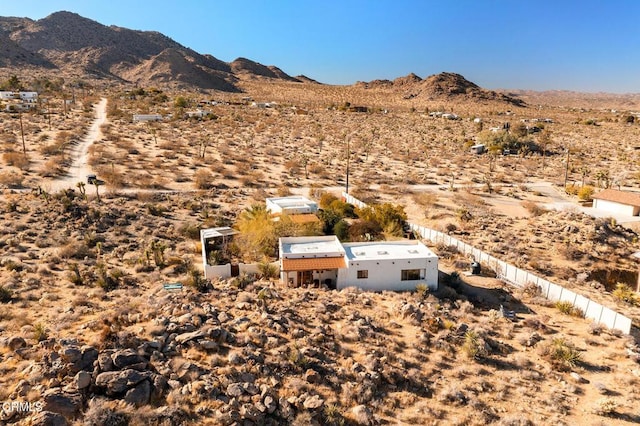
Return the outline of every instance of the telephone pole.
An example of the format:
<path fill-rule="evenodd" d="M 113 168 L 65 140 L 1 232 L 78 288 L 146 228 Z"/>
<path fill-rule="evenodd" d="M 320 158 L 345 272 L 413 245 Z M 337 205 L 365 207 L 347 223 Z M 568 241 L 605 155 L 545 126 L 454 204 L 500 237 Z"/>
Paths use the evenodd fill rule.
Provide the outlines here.
<path fill-rule="evenodd" d="M 349 175 L 350 169 L 349 171 L 350 163 L 350 140 L 348 135 L 346 136 L 347 142 L 347 155 L 346 176 L 346 189 L 345 191 L 347 195 L 349 192 Z"/>
<path fill-rule="evenodd" d="M 565 192 L 567 192 L 568 171 L 569 169 L 569 158 L 570 150 L 571 149 L 567 148 L 567 153 L 565 169 L 564 186 Z"/>

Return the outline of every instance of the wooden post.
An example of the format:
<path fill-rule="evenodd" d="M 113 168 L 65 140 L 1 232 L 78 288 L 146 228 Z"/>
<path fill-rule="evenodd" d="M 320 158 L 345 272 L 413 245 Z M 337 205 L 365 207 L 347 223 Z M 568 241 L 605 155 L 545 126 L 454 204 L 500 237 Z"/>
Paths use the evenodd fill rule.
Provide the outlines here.
<path fill-rule="evenodd" d="M 23 154 L 27 155 L 26 154 L 26 149 L 24 132 L 23 125 L 22 117 L 22 113 L 19 109 L 19 116 L 21 135 L 22 138 Z"/>

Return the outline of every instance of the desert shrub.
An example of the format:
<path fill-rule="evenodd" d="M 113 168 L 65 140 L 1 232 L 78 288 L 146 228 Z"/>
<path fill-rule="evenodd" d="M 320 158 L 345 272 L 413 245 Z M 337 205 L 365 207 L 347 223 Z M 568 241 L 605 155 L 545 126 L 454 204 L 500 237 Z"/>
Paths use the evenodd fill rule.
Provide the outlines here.
<path fill-rule="evenodd" d="M 429 288 L 427 284 L 423 283 L 420 283 L 416 285 L 416 294 L 422 299 L 426 299 L 429 294 Z"/>
<path fill-rule="evenodd" d="M 179 233 L 183 236 L 190 239 L 195 240 L 199 240 L 200 238 L 200 229 L 196 224 L 192 223 L 186 223 L 179 227 Z"/>
<path fill-rule="evenodd" d="M 3 154 L 3 159 L 5 163 L 9 166 L 13 166 L 23 170 L 27 169 L 30 163 L 29 159 L 27 155 L 20 152 L 10 151 Z"/>
<path fill-rule="evenodd" d="M 591 185 L 587 185 L 582 187 L 578 190 L 577 195 L 580 200 L 587 201 L 592 200 L 592 198 L 594 193 L 594 189 Z"/>
<path fill-rule="evenodd" d="M 478 334 L 478 333 L 472 330 L 470 330 L 465 333 L 464 337 L 464 341 L 462 349 L 466 356 L 471 359 L 478 359 L 483 357 L 487 355 L 488 351 L 486 349 L 484 340 Z"/>
<path fill-rule="evenodd" d="M 562 338 L 554 338 L 550 343 L 541 346 L 541 355 L 549 360 L 556 369 L 565 370 L 573 368 L 581 361 L 581 354 L 573 345 Z"/>
<path fill-rule="evenodd" d="M 571 184 L 572 185 L 568 185 L 565 189 L 565 192 L 570 195 L 577 195 L 578 192 L 580 188 L 578 186 Z"/>
<path fill-rule="evenodd" d="M 576 307 L 571 303 L 567 301 L 556 301 L 555 306 L 561 313 L 572 316 L 579 317 L 584 317 L 584 313 L 581 309 Z"/>
<path fill-rule="evenodd" d="M 108 406 L 109 402 L 107 400 L 96 398 L 94 398 L 89 401 L 88 408 L 84 415 L 84 424 L 88 425 L 103 426 L 109 425 L 110 426 L 129 426 L 129 416 L 124 412 L 116 410 Z"/>
<path fill-rule="evenodd" d="M 614 298 L 618 301 L 627 303 L 633 305 L 637 305 L 639 301 L 638 297 L 634 291 L 627 285 L 619 282 L 616 286 L 612 294 Z"/>
<path fill-rule="evenodd" d="M 48 337 L 48 333 L 44 324 L 42 323 L 38 323 L 34 325 L 34 336 L 35 340 L 39 342 L 47 339 Z"/>
<path fill-rule="evenodd" d="M 19 171 L 14 169 L 15 170 L 9 170 L 0 172 L 0 185 L 4 185 L 10 187 L 19 187 L 22 185 L 24 178 L 23 174 Z"/>
<path fill-rule="evenodd" d="M 210 282 L 204 278 L 203 274 L 197 270 L 191 269 L 189 272 L 189 276 L 186 281 L 186 285 L 193 288 L 197 291 L 202 293 L 207 292 L 210 288 Z"/>
<path fill-rule="evenodd" d="M 328 192 L 324 192 L 320 197 L 319 202 L 320 208 L 324 209 L 326 210 L 331 208 L 330 206 L 334 201 L 339 200 L 336 196 Z"/>
<path fill-rule="evenodd" d="M 602 416 L 611 416 L 615 414 L 618 407 L 617 403 L 614 399 L 610 398 L 604 398 L 597 401 L 592 413 Z"/>
<path fill-rule="evenodd" d="M 70 263 L 68 268 L 69 270 L 67 277 L 69 281 L 75 285 L 82 285 L 84 284 L 84 280 L 79 269 L 79 265 L 77 263 L 73 262 L 74 263 Z"/>
<path fill-rule="evenodd" d="M 260 277 L 264 279 L 270 279 L 277 278 L 280 272 L 278 266 L 274 265 L 266 260 L 258 264 L 258 269 L 260 273 Z"/>
<path fill-rule="evenodd" d="M 9 289 L 5 287 L 0 285 L 0 303 L 7 303 L 11 301 L 12 297 L 12 293 Z"/>
<path fill-rule="evenodd" d="M 86 257 L 95 257 L 95 255 L 87 245 L 77 242 L 72 242 L 60 248 L 58 254 L 61 258 L 66 259 L 73 259 L 82 260 Z"/>
<path fill-rule="evenodd" d="M 536 203 L 531 201 L 523 201 L 522 205 L 532 216 L 536 217 L 548 212 L 548 210 L 540 206 Z"/>
<path fill-rule="evenodd" d="M 200 169 L 195 172 L 193 179 L 194 185 L 197 189 L 204 190 L 211 189 L 213 185 L 213 181 L 214 181 L 212 173 L 204 169 Z"/>
<path fill-rule="evenodd" d="M 147 204 L 146 206 L 147 210 L 151 215 L 156 216 L 161 216 L 165 213 L 166 209 L 164 206 L 155 204 Z"/>

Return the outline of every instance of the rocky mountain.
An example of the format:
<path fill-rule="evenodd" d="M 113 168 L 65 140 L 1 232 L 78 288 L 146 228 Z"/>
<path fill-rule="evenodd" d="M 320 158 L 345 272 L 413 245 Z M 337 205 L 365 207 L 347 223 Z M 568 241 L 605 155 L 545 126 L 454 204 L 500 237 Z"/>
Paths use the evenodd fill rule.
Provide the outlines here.
<path fill-rule="evenodd" d="M 523 107 L 524 103 L 521 99 L 490 90 L 484 89 L 466 79 L 462 75 L 448 72 L 432 75 L 424 79 L 412 73 L 404 77 L 400 77 L 393 80 L 374 80 L 370 82 L 359 82 L 355 85 L 366 89 L 383 88 L 391 89 L 402 94 L 405 99 L 419 98 L 428 100 L 467 101 L 497 101 Z"/>
<path fill-rule="evenodd" d="M 250 60 L 240 58 L 229 64 L 210 55 L 203 55 L 178 43 L 165 35 L 152 31 L 139 31 L 113 26 L 106 26 L 77 14 L 63 11 L 54 13 L 42 19 L 34 21 L 28 18 L 0 17 L 0 68 L 28 68 L 57 69 L 75 75 L 116 79 L 137 84 L 165 84 L 190 86 L 228 91 L 240 91 L 236 85 L 239 78 L 268 78 L 295 82 L 299 81 L 273 66 L 266 66 Z"/>

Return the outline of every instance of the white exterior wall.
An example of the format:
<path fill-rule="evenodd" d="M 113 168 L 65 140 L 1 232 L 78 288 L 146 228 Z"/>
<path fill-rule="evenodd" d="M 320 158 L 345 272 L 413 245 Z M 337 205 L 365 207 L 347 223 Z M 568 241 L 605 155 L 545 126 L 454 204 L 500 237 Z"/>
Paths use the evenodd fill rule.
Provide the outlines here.
<path fill-rule="evenodd" d="M 19 97 L 24 101 L 34 102 L 37 101 L 38 95 L 38 93 L 36 92 L 20 92 Z"/>
<path fill-rule="evenodd" d="M 383 291 L 387 290 L 396 291 L 411 291 L 415 290 L 417 284 L 422 283 L 427 284 L 431 290 L 437 290 L 438 286 L 438 270 L 437 257 L 432 258 L 392 259 L 385 260 L 377 259 L 355 260 L 348 260 L 347 268 L 339 269 L 338 274 L 337 289 L 349 287 L 357 287 L 364 290 L 377 291 Z M 424 279 L 405 281 L 401 281 L 401 271 L 410 269 L 425 269 L 425 274 Z M 358 279 L 357 276 L 359 270 L 368 270 L 368 278 Z"/>
<path fill-rule="evenodd" d="M 639 212 L 640 208 L 629 205 L 622 204 L 606 200 L 594 199 L 593 208 L 601 210 L 608 211 L 612 213 L 620 214 L 628 216 L 637 216 Z"/>
<path fill-rule="evenodd" d="M 0 91 L 0 99 L 3 100 L 10 100 L 14 99 L 14 92 L 10 91 Z"/>

